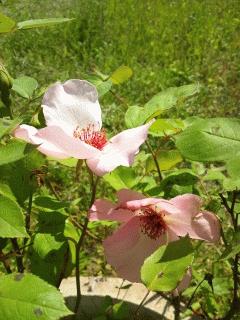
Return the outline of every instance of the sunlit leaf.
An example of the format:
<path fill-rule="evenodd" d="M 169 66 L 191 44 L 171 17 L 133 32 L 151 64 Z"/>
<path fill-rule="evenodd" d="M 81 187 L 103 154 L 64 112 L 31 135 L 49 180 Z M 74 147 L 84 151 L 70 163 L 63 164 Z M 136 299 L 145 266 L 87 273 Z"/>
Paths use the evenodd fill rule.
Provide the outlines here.
<path fill-rule="evenodd" d="M 34 146 L 28 144 L 22 141 L 13 139 L 14 140 L 10 140 L 10 142 L 5 145 L 1 145 L 0 148 L 0 166 L 6 164 L 13 162 L 14 162 L 23 158 L 30 152 L 34 149 Z"/>
<path fill-rule="evenodd" d="M 17 27 L 19 30 L 30 29 L 35 28 L 52 26 L 58 24 L 70 21 L 74 19 L 66 18 L 49 18 L 45 19 L 38 19 L 30 20 L 19 22 L 17 23 Z"/>
<path fill-rule="evenodd" d="M 0 33 L 7 33 L 12 31 L 16 25 L 16 22 L 12 19 L 11 18 L 6 16 L 0 12 Z"/>
<path fill-rule="evenodd" d="M 185 126 L 184 122 L 180 119 L 157 119 L 150 128 L 149 130 L 149 134 L 151 134 L 154 136 L 168 136 L 173 135 L 182 131 L 185 127 Z"/>
<path fill-rule="evenodd" d="M 184 157 L 191 160 L 200 161 L 222 161 L 234 158 L 240 149 L 240 120 L 228 118 L 214 118 L 210 119 L 204 119 L 198 120 L 191 126 L 176 137 L 176 145 Z"/>
<path fill-rule="evenodd" d="M 107 181 L 115 190 L 119 190 L 123 188 L 130 188 L 134 186 L 139 180 L 140 179 L 133 169 L 131 168 L 120 166 L 112 172 L 108 174 L 107 174 L 103 177 L 105 181 Z"/>
<path fill-rule="evenodd" d="M 183 102 L 186 98 L 190 97 L 199 91 L 199 85 L 197 84 L 186 85 L 186 86 L 170 88 L 160 92 L 151 99 L 143 107 L 133 106 L 129 107 L 125 115 L 125 120 L 126 124 L 129 128 L 137 126 L 142 124 L 159 115 L 176 106 L 181 102 Z"/>
<path fill-rule="evenodd" d="M 63 297 L 57 288 L 50 285 L 36 276 L 24 273 L 26 274 L 16 274 L 4 275 L 0 277 L 0 302 L 1 318 L 5 320 L 14 320 L 12 319 L 24 320 L 28 319 L 35 320 L 39 319 L 46 320 L 57 320 L 62 317 L 72 314 L 72 313 L 65 305 Z"/>
<path fill-rule="evenodd" d="M 28 99 L 30 99 L 37 88 L 38 86 L 38 82 L 34 78 L 26 76 L 23 76 L 13 80 L 13 84 L 12 89 L 13 90 L 18 93 L 21 97 Z"/>
<path fill-rule="evenodd" d="M 179 151 L 177 150 L 161 150 L 163 151 L 159 151 L 157 155 L 156 154 L 157 161 L 161 170 L 163 171 L 168 170 L 175 166 L 183 160 L 181 155 Z M 146 168 L 147 172 L 153 171 L 153 170 L 157 171 L 155 163 L 152 157 L 149 157 L 146 163 Z"/>
<path fill-rule="evenodd" d="M 113 84 L 120 84 L 126 81 L 131 77 L 133 73 L 132 69 L 127 66 L 122 66 L 118 68 L 118 69 L 114 71 L 110 77 L 111 80 Z"/>
<path fill-rule="evenodd" d="M 181 239 L 162 246 L 158 249 L 149 257 L 145 261 L 141 269 L 141 278 L 143 282 L 149 290 L 160 292 L 161 291 L 170 291 L 176 288 L 178 284 L 184 276 L 186 271 L 193 261 L 193 249 L 190 240 L 187 238 L 183 238 Z"/>
<path fill-rule="evenodd" d="M 28 237 L 28 233 L 27 235 L 25 228 L 25 224 L 23 216 L 21 209 L 16 202 L 5 196 L 1 195 L 0 196 L 0 237 L 4 238 L 5 237 L 13 238 L 16 237 Z"/>

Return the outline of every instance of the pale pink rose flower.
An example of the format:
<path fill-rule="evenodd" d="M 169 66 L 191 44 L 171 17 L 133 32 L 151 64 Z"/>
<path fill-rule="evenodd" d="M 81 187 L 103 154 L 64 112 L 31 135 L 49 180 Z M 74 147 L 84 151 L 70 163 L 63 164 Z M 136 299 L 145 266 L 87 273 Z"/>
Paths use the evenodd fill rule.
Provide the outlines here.
<path fill-rule="evenodd" d="M 140 146 L 146 141 L 148 130 L 153 121 L 141 126 L 123 131 L 108 140 L 104 129 L 102 129 L 101 109 L 98 100 L 98 94 L 96 88 L 88 82 L 83 80 L 73 79 L 67 81 L 63 84 L 57 83 L 51 86 L 44 95 L 42 103 L 43 112 L 46 122 L 46 127 L 38 130 L 34 127 L 24 124 L 19 126 L 14 133 L 15 137 L 22 139 L 32 144 L 38 145 L 37 149 L 45 155 L 60 159 L 72 157 L 79 159 L 86 159 L 89 167 L 94 173 L 100 176 L 113 170 L 120 165 L 129 166 L 133 163 L 134 157 L 138 152 Z"/>
<path fill-rule="evenodd" d="M 218 219 L 213 213 L 206 211 L 200 211 L 201 203 L 200 197 L 192 194 L 187 194 L 181 195 L 169 200 L 153 198 L 146 198 L 140 193 L 130 190 L 124 189 L 117 192 L 118 202 L 115 204 L 107 200 L 96 200 L 90 210 L 89 217 L 91 221 L 100 220 L 107 220 L 118 221 L 121 225 L 112 235 L 105 239 L 103 243 L 107 262 L 113 266 L 118 274 L 123 278 L 133 282 L 140 282 L 140 270 L 145 259 L 149 256 L 160 246 L 169 242 L 179 239 L 179 236 L 188 236 L 193 239 L 198 239 L 210 242 L 215 242 L 219 241 L 220 235 L 220 225 Z M 183 288 L 190 280 L 189 271 L 182 283 Z"/>

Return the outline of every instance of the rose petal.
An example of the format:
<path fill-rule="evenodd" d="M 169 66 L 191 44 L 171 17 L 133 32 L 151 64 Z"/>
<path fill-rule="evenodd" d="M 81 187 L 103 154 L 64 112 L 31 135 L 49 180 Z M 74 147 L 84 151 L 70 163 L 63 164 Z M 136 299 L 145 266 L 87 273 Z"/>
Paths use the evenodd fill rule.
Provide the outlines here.
<path fill-rule="evenodd" d="M 145 235 L 141 232 L 139 219 L 138 217 L 134 217 L 125 224 L 120 227 L 120 228 L 104 241 L 104 245 L 107 262 L 112 265 L 115 269 L 118 275 L 127 280 L 134 282 L 141 282 L 140 275 L 140 270 L 143 263 L 146 258 L 150 255 L 161 245 L 165 243 L 166 239 L 164 235 L 156 240 L 154 240 Z"/>
<path fill-rule="evenodd" d="M 74 157 L 78 159 L 85 159 L 90 158 L 97 155 L 100 151 L 97 149 L 76 138 L 69 136 L 60 128 L 55 126 L 48 126 L 38 131 L 37 136 L 38 137 L 50 143 L 63 150 L 68 156 L 69 157 Z"/>
<path fill-rule="evenodd" d="M 128 189 L 122 189 L 118 191 L 117 190 L 117 195 L 119 202 L 118 200 L 118 204 L 127 202 L 127 201 L 143 199 L 146 198 L 144 195 L 139 192 Z"/>
<path fill-rule="evenodd" d="M 218 219 L 216 215 L 212 213 L 207 211 L 202 211 L 204 212 L 200 212 L 197 216 L 196 215 L 192 223 L 192 229 L 190 233 L 189 234 L 190 237 L 195 239 L 199 239 L 215 243 L 219 241 L 220 237 L 220 224 Z"/>
<path fill-rule="evenodd" d="M 97 157 L 87 160 L 87 164 L 92 171 L 96 174 L 100 176 L 112 171 L 117 167 L 121 165 L 125 166 L 129 166 L 133 163 L 135 155 L 138 153 L 140 145 L 144 143 L 147 137 L 147 133 L 149 128 L 153 122 L 152 121 L 147 124 L 139 127 L 126 130 L 122 132 L 110 139 L 109 143 L 106 144 L 99 155 Z"/>
<path fill-rule="evenodd" d="M 193 219 L 199 212 L 201 204 L 201 200 L 198 196 L 191 194 L 184 194 L 186 195 L 181 195 L 174 198 L 168 201 L 173 205 L 174 205 L 177 210 L 169 213 L 166 211 L 164 219 L 170 229 L 175 232 L 178 236 L 182 236 L 189 235 L 193 233 L 192 227 L 192 223 Z"/>
<path fill-rule="evenodd" d="M 39 145 L 37 149 L 45 155 L 60 159 L 64 159 L 70 157 L 62 149 L 57 147 L 48 141 L 38 137 L 37 134 L 38 134 L 38 130 L 34 127 L 27 125 L 22 124 L 14 132 L 14 136 L 27 142 L 32 144 Z"/>
<path fill-rule="evenodd" d="M 98 94 L 96 88 L 88 82 L 84 80 L 73 79 L 67 81 L 63 84 L 57 83 L 49 87 L 43 98 L 42 106 L 45 119 L 48 126 L 59 126 L 69 134 L 73 134 L 74 129 L 78 128 L 81 129 L 86 128 L 89 124 L 93 124 L 96 130 L 100 129 L 102 124 L 101 117 L 101 109 L 98 100 Z"/>
<path fill-rule="evenodd" d="M 199 213 L 199 210 L 201 206 L 202 202 L 200 197 L 196 195 L 192 194 L 185 194 L 183 195 L 177 196 L 171 199 L 170 202 L 171 203 L 176 207 L 179 208 L 186 217 L 190 217 L 190 216 L 194 217 L 195 215 Z"/>
<path fill-rule="evenodd" d="M 131 211 L 123 209 L 116 209 L 116 205 L 111 202 L 107 200 L 96 200 L 90 209 L 89 213 L 89 217 L 91 221 L 104 220 L 109 220 L 114 221 L 125 222 L 132 218 L 133 217 L 133 213 Z"/>

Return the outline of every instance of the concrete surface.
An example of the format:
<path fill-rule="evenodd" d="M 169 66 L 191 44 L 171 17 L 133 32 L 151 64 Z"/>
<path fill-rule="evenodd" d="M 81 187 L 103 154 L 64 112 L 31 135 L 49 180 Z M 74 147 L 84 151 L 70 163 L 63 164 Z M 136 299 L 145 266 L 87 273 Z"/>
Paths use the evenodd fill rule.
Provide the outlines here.
<path fill-rule="evenodd" d="M 126 301 L 129 305 L 131 313 L 128 319 L 145 320 L 157 320 L 161 319 L 166 320 L 174 320 L 174 311 L 173 307 L 169 305 L 167 301 L 156 294 L 151 292 L 147 298 L 144 304 L 140 309 L 137 315 L 135 314 L 138 306 L 148 291 L 142 284 L 135 283 L 133 284 L 127 281 L 124 281 L 120 278 L 115 278 L 109 277 L 105 278 L 101 277 L 81 277 L 81 286 L 82 296 L 79 319 L 83 320 L 92 318 L 106 295 L 110 295 L 113 299 Z M 73 309 L 75 303 L 76 291 L 75 277 L 71 277 L 63 280 L 60 287 L 60 290 L 65 298 L 70 309 Z"/>

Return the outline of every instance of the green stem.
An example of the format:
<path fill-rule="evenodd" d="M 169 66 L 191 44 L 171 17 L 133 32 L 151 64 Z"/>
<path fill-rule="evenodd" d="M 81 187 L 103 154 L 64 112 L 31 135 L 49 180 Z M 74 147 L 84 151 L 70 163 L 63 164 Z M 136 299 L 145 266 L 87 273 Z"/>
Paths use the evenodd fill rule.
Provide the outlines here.
<path fill-rule="evenodd" d="M 81 293 L 80 274 L 80 264 L 79 266 L 80 258 L 80 250 L 82 246 L 85 236 L 87 233 L 87 229 L 89 221 L 88 215 L 87 217 L 86 215 L 80 238 L 75 247 L 76 249 L 76 267 L 75 265 L 76 271 L 76 275 L 75 273 L 76 280 L 76 284 L 77 294 L 75 306 L 74 311 L 76 315 L 77 315 L 79 307 L 81 300 Z M 96 178 L 95 183 L 93 180 L 93 176 L 91 173 L 92 181 L 92 195 L 90 203 L 89 208 L 91 207 L 95 200 L 96 194 L 97 185 L 99 180 L 99 177 Z"/>
<path fill-rule="evenodd" d="M 30 232 L 31 218 L 32 205 L 33 199 L 33 190 L 31 189 L 29 194 L 28 207 L 26 212 L 25 225 L 27 233 L 29 233 Z M 26 244 L 28 239 L 29 238 L 25 238 L 24 240 L 24 244 Z"/>
<path fill-rule="evenodd" d="M 162 176 L 159 164 L 158 163 L 157 158 L 154 151 L 153 150 L 149 142 L 146 140 L 145 142 L 149 150 L 152 155 L 153 159 L 154 162 L 158 173 L 159 181 L 160 182 L 161 182 L 163 178 L 162 177 Z"/>

